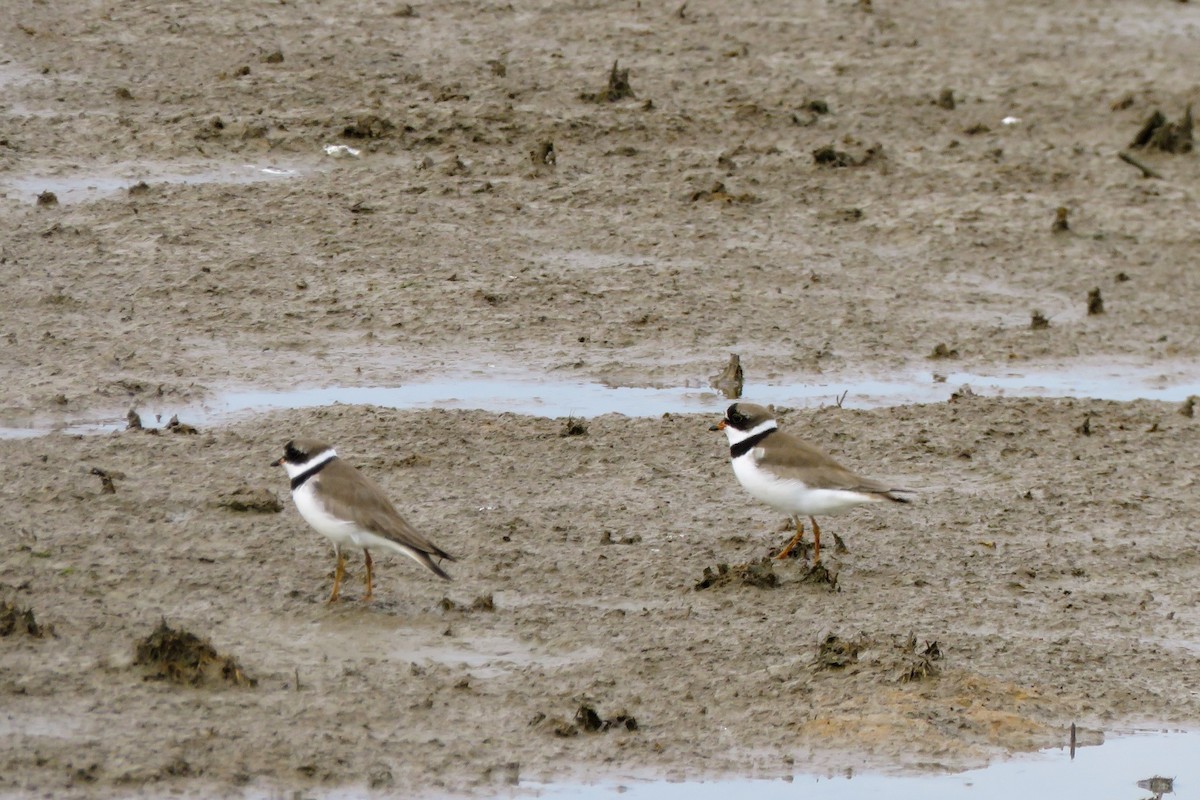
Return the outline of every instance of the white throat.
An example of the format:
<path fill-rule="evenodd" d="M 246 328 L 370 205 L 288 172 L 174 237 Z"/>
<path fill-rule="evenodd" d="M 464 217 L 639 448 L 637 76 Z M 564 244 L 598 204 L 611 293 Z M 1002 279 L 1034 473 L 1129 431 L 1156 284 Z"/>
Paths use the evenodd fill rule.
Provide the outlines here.
<path fill-rule="evenodd" d="M 336 452 L 332 447 L 313 456 L 303 463 L 296 464 L 286 461 L 283 464 L 287 472 L 289 479 L 294 478 L 312 468 L 328 461 L 336 457 Z"/>
<path fill-rule="evenodd" d="M 767 431 L 777 429 L 777 422 L 773 418 L 762 423 L 747 431 L 738 430 L 726 424 L 724 431 L 731 447 L 751 437 Z"/>

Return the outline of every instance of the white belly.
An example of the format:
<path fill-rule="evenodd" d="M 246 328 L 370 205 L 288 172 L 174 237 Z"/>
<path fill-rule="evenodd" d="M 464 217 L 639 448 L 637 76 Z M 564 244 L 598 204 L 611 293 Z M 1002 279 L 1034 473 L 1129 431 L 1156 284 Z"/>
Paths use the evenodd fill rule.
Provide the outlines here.
<path fill-rule="evenodd" d="M 293 493 L 293 499 L 300 514 L 313 528 L 326 537 L 336 546 L 343 547 L 360 546 L 360 529 L 352 522 L 340 519 L 328 513 L 320 503 L 314 491 L 313 482 L 310 480 Z"/>
<path fill-rule="evenodd" d="M 880 500 L 880 496 L 843 490 L 811 488 L 797 480 L 781 480 L 759 466 L 752 451 L 732 461 L 734 472 L 742 486 L 758 500 L 786 513 L 804 516 L 833 515 L 843 513 L 859 505 Z"/>

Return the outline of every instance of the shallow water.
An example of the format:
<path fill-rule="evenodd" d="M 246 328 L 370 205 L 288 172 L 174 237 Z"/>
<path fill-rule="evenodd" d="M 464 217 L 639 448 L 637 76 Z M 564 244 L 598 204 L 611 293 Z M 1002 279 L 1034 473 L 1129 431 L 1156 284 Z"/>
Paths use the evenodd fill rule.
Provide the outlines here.
<path fill-rule="evenodd" d="M 984 768 L 953 774 L 915 775 L 844 774 L 833 776 L 799 774 L 774 780 L 735 779 L 679 782 L 634 780 L 593 785 L 523 784 L 541 797 L 577 800 L 597 800 L 620 797 L 624 800 L 725 800 L 729 798 L 835 800 L 850 798 L 878 797 L 893 800 L 933 800 L 953 798 L 993 799 L 1074 798 L 1129 800 L 1153 797 L 1153 793 L 1137 784 L 1156 776 L 1174 778 L 1172 799 L 1200 798 L 1200 731 L 1173 731 L 1114 736 L 1102 745 L 1077 749 L 1073 761 L 1066 747 L 998 762 Z"/>
<path fill-rule="evenodd" d="M 398 409 L 475 409 L 550 417 L 591 417 L 612 412 L 632 416 L 657 416 L 667 413 L 721 412 L 730 401 L 709 387 L 618 387 L 580 380 L 548 380 L 538 373 L 496 370 L 491 374 L 466 373 L 393 387 L 328 387 L 276 391 L 245 389 L 224 392 L 203 403 L 176 406 L 149 404 L 137 408 L 146 427 L 160 427 L 174 414 L 189 425 L 212 426 L 264 411 L 328 406 L 338 404 L 365 404 Z M 771 384 L 746 384 L 743 396 L 746 400 L 791 407 L 812 407 L 841 403 L 848 408 L 884 407 L 904 404 L 943 402 L 964 385 L 983 396 L 1095 398 L 1122 401 L 1141 399 L 1180 402 L 1200 392 L 1200 369 L 1184 365 L 1156 368 L 1081 364 L 1055 369 L 1042 368 L 992 373 L 948 372 L 941 381 L 926 371 L 879 379 L 824 376 L 812 381 Z M 88 419 L 36 418 L 0 426 L 0 438 L 19 438 L 59 431 L 70 434 L 94 434 L 122 430 L 126 425 L 124 409 Z"/>
<path fill-rule="evenodd" d="M 62 174 L 33 174 L 0 176 L 0 185 L 11 198 L 33 203 L 43 191 L 53 192 L 61 204 L 88 202 L 125 190 L 141 181 L 151 184 L 208 184 L 215 183 L 242 184 L 298 177 L 306 173 L 297 168 L 268 165 L 198 162 L 194 163 L 120 163 L 101 168 L 94 166 Z"/>

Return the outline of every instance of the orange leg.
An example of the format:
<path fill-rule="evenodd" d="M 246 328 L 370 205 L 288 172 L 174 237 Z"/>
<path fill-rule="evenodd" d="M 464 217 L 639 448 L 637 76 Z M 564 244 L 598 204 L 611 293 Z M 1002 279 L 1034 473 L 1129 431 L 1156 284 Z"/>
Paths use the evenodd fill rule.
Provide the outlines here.
<path fill-rule="evenodd" d="M 819 563 L 820 559 L 820 530 L 815 518 L 810 516 L 810 521 L 812 525 L 814 538 L 813 559 L 813 564 Z"/>
<path fill-rule="evenodd" d="M 372 573 L 373 562 L 368 550 L 364 548 L 365 563 L 366 569 L 366 593 L 363 598 L 363 601 L 369 601 L 372 597 L 373 592 Z"/>
<path fill-rule="evenodd" d="M 345 571 L 345 563 L 344 556 L 339 547 L 335 547 L 337 558 L 337 563 L 335 571 L 335 578 L 332 592 L 327 602 L 332 603 L 338 601 L 340 590 L 340 585 L 344 577 Z"/>
<path fill-rule="evenodd" d="M 802 541 L 803 533 L 803 527 L 802 522 L 798 516 L 795 519 L 797 529 L 797 533 L 779 554 L 774 558 L 779 559 L 785 559 L 795 547 Z"/>

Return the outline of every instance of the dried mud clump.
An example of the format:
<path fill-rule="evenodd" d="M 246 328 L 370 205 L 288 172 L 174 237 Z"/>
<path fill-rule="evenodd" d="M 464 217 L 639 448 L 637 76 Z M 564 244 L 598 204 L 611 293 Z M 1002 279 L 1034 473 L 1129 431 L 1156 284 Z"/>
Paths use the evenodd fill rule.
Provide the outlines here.
<path fill-rule="evenodd" d="M 838 592 L 838 573 L 829 571 L 822 562 L 817 562 L 808 568 L 804 575 L 800 578 L 800 583 L 827 587 L 832 592 Z"/>
<path fill-rule="evenodd" d="M 716 181 L 710 189 L 693 192 L 690 196 L 691 203 L 703 201 L 731 204 L 749 204 L 757 202 L 758 198 L 750 193 L 731 193 L 722 182 Z"/>
<path fill-rule="evenodd" d="M 1177 122 L 1171 122 L 1157 109 L 1144 124 L 1130 144 L 1131 148 L 1150 149 L 1177 154 L 1190 153 L 1194 147 L 1192 110 L 1190 104 L 1185 110 L 1183 118 Z"/>
<path fill-rule="evenodd" d="M 190 435 L 196 435 L 200 431 L 195 427 L 185 423 L 181 423 L 177 415 L 173 415 L 165 427 L 165 430 L 175 434 Z"/>
<path fill-rule="evenodd" d="M 588 424 L 585 419 L 568 416 L 559 434 L 560 437 L 586 436 L 588 432 Z"/>
<path fill-rule="evenodd" d="M 602 717 L 590 703 L 582 703 L 576 711 L 572 723 L 558 717 L 551 717 L 539 711 L 530 722 L 528 726 L 546 730 L 556 736 L 565 738 L 577 736 L 580 732 L 591 733 L 599 733 L 611 730 L 637 731 L 639 727 L 637 719 L 623 710 L 610 718 Z"/>
<path fill-rule="evenodd" d="M 820 642 L 811 667 L 816 671 L 861 670 L 882 675 L 893 681 L 901 683 L 917 682 L 937 676 L 940 670 L 938 663 L 943 657 L 938 641 L 925 642 L 922 646 L 912 633 L 905 637 L 896 636 L 870 637 L 865 634 L 849 639 L 831 633 Z"/>
<path fill-rule="evenodd" d="M 819 644 L 814 666 L 819 670 L 827 670 L 842 669 L 857 662 L 859 653 L 863 647 L 861 639 L 847 640 L 835 634 L 830 634 Z"/>
<path fill-rule="evenodd" d="M 215 500 L 217 506 L 235 512 L 266 513 L 278 513 L 283 511 L 283 504 L 274 492 L 265 488 L 253 488 L 244 486 L 227 493 L 220 493 Z"/>
<path fill-rule="evenodd" d="M 53 627 L 38 623 L 32 609 L 19 607 L 14 603 L 7 601 L 0 601 L 0 638 L 18 635 L 25 635 L 37 638 L 43 638 L 48 634 L 53 634 Z"/>
<path fill-rule="evenodd" d="M 1087 315 L 1092 316 L 1104 314 L 1105 310 L 1100 288 L 1097 287 L 1089 290 L 1087 298 Z"/>
<path fill-rule="evenodd" d="M 739 399 L 742 395 L 744 384 L 744 372 L 740 362 L 740 357 L 736 354 L 730 354 L 728 363 L 723 370 L 709 377 L 710 386 L 719 391 L 728 399 Z"/>
<path fill-rule="evenodd" d="M 373 114 L 361 114 L 353 122 L 345 126 L 342 133 L 346 138 L 367 139 L 375 139 L 384 137 L 394 129 L 395 125 L 389 120 Z"/>
<path fill-rule="evenodd" d="M 134 664 L 148 668 L 147 680 L 167 680 L 175 683 L 199 687 L 226 684 L 243 687 L 254 687 L 258 681 L 248 677 L 235 659 L 231 656 L 221 654 L 207 641 L 187 631 L 173 629 L 163 621 L 150 635 L 137 643 Z"/>
<path fill-rule="evenodd" d="M 1065 233 L 1070 231 L 1069 216 L 1069 209 L 1064 206 L 1059 206 L 1055 212 L 1055 219 L 1052 224 L 1051 229 L 1052 233 Z"/>
<path fill-rule="evenodd" d="M 938 343 L 933 349 L 928 358 L 934 360 L 958 358 L 959 352 L 956 348 L 952 348 L 944 343 Z"/>
<path fill-rule="evenodd" d="M 940 669 L 935 662 L 940 661 L 943 656 L 938 641 L 926 642 L 923 647 L 919 647 L 915 635 L 910 635 L 905 650 L 907 651 L 897 675 L 899 681 L 903 683 L 920 681 L 937 675 Z"/>
<path fill-rule="evenodd" d="M 608 103 L 617 102 L 624 99 L 636 97 L 629 80 L 629 69 L 620 70 L 618 61 L 615 60 L 609 73 L 607 86 L 599 92 L 592 93 L 588 92 L 581 93 L 580 97 L 584 102 L 599 103 Z"/>
<path fill-rule="evenodd" d="M 763 558 L 757 562 L 739 565 L 718 564 L 715 570 L 710 567 L 704 568 L 703 577 L 694 587 L 698 591 L 713 588 L 722 588 L 732 586 L 750 586 L 763 589 L 775 589 L 779 584 L 779 579 L 774 570 L 774 562 L 769 558 Z"/>
<path fill-rule="evenodd" d="M 1030 328 L 1033 330 L 1044 330 L 1050 328 L 1050 321 L 1041 310 L 1034 310 L 1031 314 Z"/>

